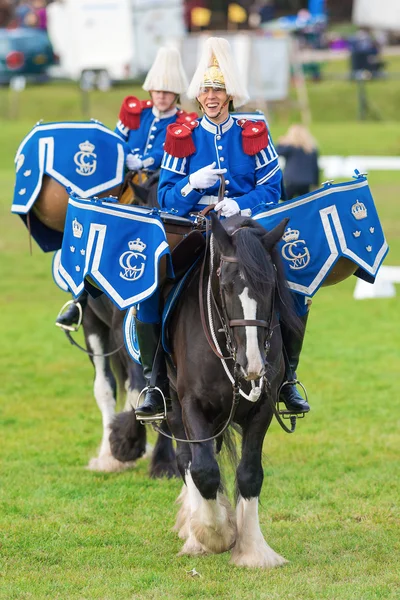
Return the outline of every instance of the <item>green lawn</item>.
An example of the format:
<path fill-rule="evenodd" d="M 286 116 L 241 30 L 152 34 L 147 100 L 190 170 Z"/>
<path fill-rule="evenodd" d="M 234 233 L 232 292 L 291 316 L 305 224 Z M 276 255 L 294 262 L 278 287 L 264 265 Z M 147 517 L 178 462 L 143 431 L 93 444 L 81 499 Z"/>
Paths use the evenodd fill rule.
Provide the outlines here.
<path fill-rule="evenodd" d="M 171 532 L 177 509 L 174 502 L 181 488 L 180 481 L 153 481 L 147 477 L 148 460 L 140 460 L 133 471 L 116 474 L 97 474 L 84 469 L 90 457 L 94 455 L 101 436 L 101 418 L 92 394 L 92 369 L 88 359 L 67 343 L 62 333 L 54 325 L 55 314 L 67 297 L 53 284 L 50 273 L 51 258 L 35 247 L 29 256 L 27 233 L 19 218 L 9 213 L 14 179 L 12 157 L 24 134 L 46 110 L 47 119 L 80 118 L 63 89 L 56 87 L 27 90 L 24 119 L 1 122 L 0 167 L 0 326 L 0 434 L 1 438 L 0 513 L 0 600 L 19 600 L 210 599 L 321 600 L 394 600 L 400 597 L 399 554 L 399 444 L 398 376 L 400 363 L 399 298 L 353 301 L 354 277 L 334 287 L 321 289 L 314 300 L 299 374 L 308 388 L 312 411 L 289 437 L 274 422 L 266 438 L 264 462 L 265 476 L 260 513 L 261 527 L 269 544 L 290 561 L 285 567 L 269 571 L 239 569 L 229 564 L 229 554 L 203 557 L 176 557 L 183 543 Z M 325 154 L 399 154 L 400 122 L 373 123 L 333 122 L 323 119 L 312 126 Z M 400 173 L 370 173 L 369 181 L 391 249 L 385 264 L 400 265 Z M 105 124 L 113 125 L 123 90 L 93 99 Z M 274 137 L 284 130 L 286 122 L 276 120 Z M 191 577 L 188 572 L 195 567 L 202 577 Z"/>

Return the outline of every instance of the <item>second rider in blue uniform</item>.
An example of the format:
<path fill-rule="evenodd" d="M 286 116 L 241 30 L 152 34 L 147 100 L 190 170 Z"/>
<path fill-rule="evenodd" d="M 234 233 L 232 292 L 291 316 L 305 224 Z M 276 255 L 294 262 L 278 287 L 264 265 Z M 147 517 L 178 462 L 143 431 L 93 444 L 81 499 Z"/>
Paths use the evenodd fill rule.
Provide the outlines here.
<path fill-rule="evenodd" d="M 189 115 L 177 107 L 181 93 L 186 91 L 188 85 L 178 50 L 168 47 L 160 48 L 143 84 L 143 89 L 150 93 L 150 100 L 141 100 L 133 96 L 126 97 L 121 106 L 115 132 L 131 147 L 132 153 L 127 156 L 126 166 L 130 171 L 147 170 L 155 171 L 160 168 L 164 149 L 164 144 L 168 125 L 175 123 L 190 121 L 196 114 Z M 78 323 L 80 314 L 78 303 L 83 311 L 87 303 L 88 294 L 85 289 L 80 296 L 73 302 L 63 314 L 58 317 L 56 322 L 64 327 L 70 327 Z"/>

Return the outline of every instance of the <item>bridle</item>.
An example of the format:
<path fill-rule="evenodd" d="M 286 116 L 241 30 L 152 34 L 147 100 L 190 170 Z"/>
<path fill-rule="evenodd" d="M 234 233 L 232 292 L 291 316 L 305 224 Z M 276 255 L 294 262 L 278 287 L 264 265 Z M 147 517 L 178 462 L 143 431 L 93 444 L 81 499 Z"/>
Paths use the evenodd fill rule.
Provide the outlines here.
<path fill-rule="evenodd" d="M 213 273 L 213 240 L 212 235 L 209 230 L 209 224 L 207 221 L 206 240 L 206 248 L 200 273 L 199 290 L 199 299 L 200 313 L 203 330 L 208 343 L 211 349 L 218 358 L 225 360 L 233 360 L 236 365 L 236 359 L 237 349 L 234 341 L 233 328 L 251 326 L 266 328 L 268 330 L 267 339 L 265 346 L 265 358 L 269 350 L 273 330 L 272 326 L 275 308 L 275 295 L 274 293 L 268 322 L 260 319 L 241 319 L 230 318 L 227 311 L 225 294 L 221 285 L 219 284 L 219 290 L 220 308 L 212 291 L 211 281 Z M 207 254 L 210 254 L 210 268 L 208 284 L 212 303 L 225 335 L 226 341 L 226 345 L 229 355 L 225 356 L 218 350 L 210 334 L 210 324 L 206 317 L 204 302 L 205 262 L 206 264 Z M 224 263 L 238 263 L 238 258 L 221 254 L 219 266 L 216 270 L 217 277 L 220 278 Z M 238 228 L 231 234 L 232 236 L 243 228 Z"/>

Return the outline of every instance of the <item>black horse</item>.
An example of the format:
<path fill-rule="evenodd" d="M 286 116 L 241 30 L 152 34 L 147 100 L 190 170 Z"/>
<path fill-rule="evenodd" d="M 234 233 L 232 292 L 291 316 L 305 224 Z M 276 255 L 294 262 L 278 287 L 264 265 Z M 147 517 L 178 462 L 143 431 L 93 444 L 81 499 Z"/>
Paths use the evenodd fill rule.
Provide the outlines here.
<path fill-rule="evenodd" d="M 284 362 L 279 319 L 299 335 L 302 326 L 293 309 L 276 245 L 283 233 L 288 220 L 283 220 L 272 232 L 266 232 L 256 221 L 235 215 L 222 223 L 212 214 L 212 233 L 203 266 L 194 272 L 180 300 L 170 329 L 173 348 L 172 363 L 169 374 L 172 391 L 172 410 L 168 415 L 168 424 L 177 440 L 177 462 L 184 484 L 179 500 L 182 504 L 175 527 L 180 538 L 185 539 L 181 554 L 219 553 L 232 549 L 232 563 L 252 567 L 269 567 L 281 565 L 286 561 L 268 546 L 260 530 L 258 515 L 258 503 L 263 481 L 262 454 L 263 441 L 273 416 L 279 388 L 284 376 Z M 236 516 L 222 492 L 220 472 L 216 457 L 222 443 L 220 433 L 230 420 L 239 425 L 242 432 L 242 455 L 237 470 L 237 499 Z M 126 423 L 135 416 L 127 412 L 120 422 L 112 425 L 113 435 L 118 437 L 122 420 Z"/>
<path fill-rule="evenodd" d="M 104 294 L 96 298 L 89 297 L 83 316 L 82 322 L 86 345 L 95 372 L 94 383 L 94 393 L 97 404 L 102 414 L 103 430 L 102 442 L 97 456 L 91 459 L 88 466 L 90 470 L 109 472 L 120 471 L 134 466 L 134 461 L 146 454 L 146 427 L 133 418 L 130 422 L 128 429 L 124 429 L 124 438 L 129 448 L 127 452 L 122 445 L 123 461 L 112 455 L 110 447 L 110 426 L 114 418 L 118 419 L 116 412 L 117 389 L 126 391 L 125 411 L 136 405 L 138 396 L 145 385 L 141 366 L 133 361 L 126 350 L 123 337 L 123 322 L 126 311 L 120 311 Z M 178 475 L 175 454 L 171 440 L 160 434 L 151 456 L 150 477 L 172 477 Z M 165 424 L 165 432 L 170 432 Z"/>
<path fill-rule="evenodd" d="M 97 456 L 91 459 L 88 466 L 90 470 L 109 472 L 121 471 L 134 465 L 134 461 L 143 456 L 146 451 L 146 427 L 133 418 L 123 433 L 128 448 L 122 444 L 120 450 L 123 460 L 119 460 L 118 452 L 111 453 L 110 444 L 110 426 L 114 418 L 119 419 L 116 414 L 117 390 L 126 392 L 125 411 L 136 405 L 138 394 L 146 386 L 141 367 L 131 359 L 125 347 L 123 335 L 123 323 L 126 311 L 121 311 L 103 294 L 95 298 L 84 292 L 78 300 L 83 307 L 83 316 L 82 323 L 87 350 L 95 371 L 94 382 L 94 395 L 102 415 L 103 429 L 102 441 Z M 152 454 L 150 472 L 151 477 L 174 476 L 178 475 L 175 454 L 171 440 L 160 434 Z M 158 172 L 149 177 L 143 185 L 132 184 L 136 204 L 155 206 L 157 201 Z M 165 431 L 170 433 L 165 423 Z M 126 177 L 129 182 L 131 177 Z"/>

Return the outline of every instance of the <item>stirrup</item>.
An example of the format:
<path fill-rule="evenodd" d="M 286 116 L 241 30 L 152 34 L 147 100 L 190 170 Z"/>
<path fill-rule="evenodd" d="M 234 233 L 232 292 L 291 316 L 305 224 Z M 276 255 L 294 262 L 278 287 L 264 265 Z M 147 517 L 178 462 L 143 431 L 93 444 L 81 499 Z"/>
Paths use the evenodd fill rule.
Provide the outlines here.
<path fill-rule="evenodd" d="M 149 386 L 144 387 L 138 396 L 136 406 L 133 408 L 136 409 L 140 405 L 139 401 L 142 395 L 146 393 L 149 389 L 153 389 L 159 391 L 162 397 L 164 405 L 164 413 L 158 413 L 154 415 L 150 415 L 146 417 L 141 417 L 137 416 L 137 419 L 141 424 L 161 422 L 167 418 L 167 406 L 165 396 L 162 390 L 157 386 L 151 386 L 147 385 Z"/>
<path fill-rule="evenodd" d="M 77 307 L 79 312 L 78 323 L 75 325 L 69 325 L 58 323 L 56 319 L 55 325 L 66 331 L 77 332 L 82 323 L 83 314 L 83 310 L 81 305 L 79 301 L 77 303 L 73 300 L 68 300 L 62 307 L 57 315 L 57 319 L 62 316 L 67 307 L 74 303 Z"/>
<path fill-rule="evenodd" d="M 279 414 L 285 419 L 290 419 L 294 416 L 298 418 L 304 418 L 308 411 L 298 411 L 288 410 L 284 402 L 279 400 L 281 391 L 284 386 L 289 385 L 299 385 L 302 389 L 305 396 L 304 400 L 308 403 L 308 394 L 306 389 L 304 385 L 297 379 L 292 380 L 287 380 L 282 383 L 278 390 L 277 401 L 277 409 Z M 280 409 L 280 405 L 281 403 L 285 405 L 285 409 Z"/>

